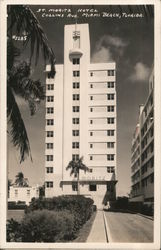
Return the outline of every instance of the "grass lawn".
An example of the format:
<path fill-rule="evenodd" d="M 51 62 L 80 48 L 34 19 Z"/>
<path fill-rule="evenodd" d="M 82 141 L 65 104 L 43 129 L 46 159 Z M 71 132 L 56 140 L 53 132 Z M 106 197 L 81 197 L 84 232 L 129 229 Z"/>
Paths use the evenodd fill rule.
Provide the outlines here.
<path fill-rule="evenodd" d="M 86 242 L 92 227 L 96 214 L 96 212 L 94 212 L 91 217 L 83 226 L 80 230 L 78 234 L 78 237 L 74 240 L 71 242 Z"/>
<path fill-rule="evenodd" d="M 24 210 L 8 210 L 7 213 L 7 219 L 11 219 L 12 218 L 17 221 L 20 222 L 24 215 Z"/>

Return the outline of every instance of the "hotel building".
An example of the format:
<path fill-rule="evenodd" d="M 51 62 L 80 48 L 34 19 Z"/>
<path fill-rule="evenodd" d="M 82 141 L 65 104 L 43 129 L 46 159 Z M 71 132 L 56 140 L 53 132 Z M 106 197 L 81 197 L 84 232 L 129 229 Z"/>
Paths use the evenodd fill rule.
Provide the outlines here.
<path fill-rule="evenodd" d="M 88 24 L 77 24 L 75 25 L 66 25 L 64 29 L 64 64 L 56 65 L 56 75 L 54 79 L 49 77 L 50 65 L 47 65 L 46 70 L 46 137 L 45 142 L 46 146 L 45 153 L 45 180 L 46 184 L 45 193 L 46 197 L 51 197 L 63 194 L 77 194 L 77 187 L 76 178 L 70 175 L 70 170 L 66 170 L 68 163 L 72 160 L 76 161 L 83 156 L 83 163 L 91 170 L 88 172 L 80 171 L 80 194 L 93 198 L 96 205 L 100 206 L 107 201 L 111 201 L 115 199 L 116 193 L 115 187 L 116 181 L 116 126 L 117 119 L 116 102 L 116 66 L 114 62 L 106 63 L 90 63 L 90 47 L 89 28 Z"/>
<path fill-rule="evenodd" d="M 131 159 L 131 180 L 132 184 L 131 191 L 131 201 L 140 201 L 144 203 L 154 203 L 154 72 L 152 71 L 149 81 L 149 94 L 144 106 L 143 104 L 140 107 L 139 121 L 137 125 L 134 133 L 132 142 Z"/>

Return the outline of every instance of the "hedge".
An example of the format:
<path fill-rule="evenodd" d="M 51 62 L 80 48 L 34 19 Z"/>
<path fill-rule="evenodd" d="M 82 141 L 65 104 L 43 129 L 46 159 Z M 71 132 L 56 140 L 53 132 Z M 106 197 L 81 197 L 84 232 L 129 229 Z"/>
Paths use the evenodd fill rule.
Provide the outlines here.
<path fill-rule="evenodd" d="M 33 198 L 31 204 L 26 208 L 24 217 L 20 224 L 12 219 L 8 221 L 7 228 L 7 239 L 9 242 L 12 241 L 19 242 L 17 241 L 26 242 L 59 242 L 70 241 L 74 239 L 77 235 L 79 230 L 82 226 L 90 217 L 93 212 L 97 208 L 93 204 L 93 200 L 80 195 L 70 195 L 66 196 L 62 196 L 50 198 L 39 198 L 37 199 Z"/>
<path fill-rule="evenodd" d="M 64 196 L 60 196 L 51 198 L 39 198 L 37 199 L 33 198 L 29 206 L 26 208 L 25 213 L 30 213 L 30 212 L 38 209 L 42 210 L 43 209 L 58 211 L 68 210 L 69 211 L 74 215 L 75 221 L 75 231 L 77 231 L 90 217 L 93 211 L 93 200 L 89 198 L 87 198 L 81 195 L 62 195 Z"/>
<path fill-rule="evenodd" d="M 7 228 L 7 241 L 22 242 L 62 242 L 70 240 L 74 238 L 75 237 L 74 232 L 74 216 L 68 211 L 60 211 L 60 212 L 44 210 L 38 210 L 25 215 L 23 219 L 20 224 L 12 219 L 8 221 Z"/>
<path fill-rule="evenodd" d="M 14 202 L 8 202 L 8 209 L 11 210 L 22 210 L 26 209 L 27 205 L 22 202 L 16 202 L 18 203 Z"/>

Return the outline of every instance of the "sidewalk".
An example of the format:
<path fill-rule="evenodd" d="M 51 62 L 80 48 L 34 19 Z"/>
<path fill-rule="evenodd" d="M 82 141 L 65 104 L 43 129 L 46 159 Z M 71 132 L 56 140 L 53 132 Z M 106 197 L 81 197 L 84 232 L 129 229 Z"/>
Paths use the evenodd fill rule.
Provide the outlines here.
<path fill-rule="evenodd" d="M 94 221 L 92 227 L 91 231 L 87 239 L 87 242 L 107 242 L 106 235 L 105 226 L 104 222 L 103 211 L 101 210 L 97 210 L 96 216 Z"/>

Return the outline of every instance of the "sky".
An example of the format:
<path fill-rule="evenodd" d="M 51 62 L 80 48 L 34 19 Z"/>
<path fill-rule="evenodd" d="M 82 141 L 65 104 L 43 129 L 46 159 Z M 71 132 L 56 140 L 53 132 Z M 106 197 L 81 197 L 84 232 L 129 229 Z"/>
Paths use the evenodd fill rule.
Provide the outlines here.
<path fill-rule="evenodd" d="M 130 172 L 131 144 L 133 133 L 138 120 L 139 110 L 139 105 L 144 104 L 148 95 L 148 80 L 153 62 L 154 58 L 154 43 L 153 39 L 154 33 L 153 20 L 152 16 L 147 18 L 144 14 L 142 6 L 137 7 L 133 6 L 131 16 L 127 6 L 122 6 L 96 5 L 84 5 L 80 6 L 72 5 L 65 6 L 65 5 L 58 6 L 54 5 L 44 6 L 46 5 L 32 5 L 31 8 L 38 19 L 46 34 L 50 45 L 52 47 L 55 54 L 57 64 L 63 64 L 64 34 L 64 24 L 75 24 L 75 18 L 70 16 L 78 14 L 77 23 L 89 23 L 89 27 L 91 51 L 91 63 L 108 62 L 115 61 L 117 70 L 116 77 L 117 105 L 117 177 L 118 181 L 117 186 L 117 195 L 127 195 L 130 191 Z M 8 175 L 10 179 L 15 180 L 15 175 L 21 170 L 28 179 L 30 185 L 43 184 L 44 180 L 45 140 L 45 103 L 43 102 L 37 107 L 37 111 L 35 115 L 31 117 L 26 103 L 22 99 L 17 98 L 23 119 L 24 119 L 30 142 L 33 162 L 28 158 L 20 165 L 19 154 L 10 142 L 11 138 L 8 135 Z M 40 79 L 45 86 L 45 74 L 44 72 L 45 66 L 41 56 L 40 56 L 37 67 L 33 66 L 32 71 L 32 77 L 35 79 Z M 28 60 L 29 56 L 29 52 L 27 48 L 22 54 L 21 59 Z M 61 14 L 61 17 L 49 17 L 50 13 L 55 14 Z M 20 41 L 14 45 L 21 47 Z M 54 11 L 61 8 L 62 12 Z M 98 15 L 90 16 L 92 13 Z"/>

